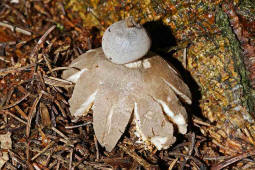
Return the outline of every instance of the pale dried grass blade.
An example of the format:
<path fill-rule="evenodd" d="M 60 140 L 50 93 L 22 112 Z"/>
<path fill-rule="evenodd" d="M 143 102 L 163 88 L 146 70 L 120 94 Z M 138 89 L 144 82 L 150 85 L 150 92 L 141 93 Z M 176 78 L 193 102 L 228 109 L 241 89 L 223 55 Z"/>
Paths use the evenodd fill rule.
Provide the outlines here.
<path fill-rule="evenodd" d="M 50 77 L 44 76 L 44 80 L 46 84 L 53 86 L 62 87 L 67 88 L 74 87 L 74 84 L 72 82 L 65 80 L 53 77 Z"/>

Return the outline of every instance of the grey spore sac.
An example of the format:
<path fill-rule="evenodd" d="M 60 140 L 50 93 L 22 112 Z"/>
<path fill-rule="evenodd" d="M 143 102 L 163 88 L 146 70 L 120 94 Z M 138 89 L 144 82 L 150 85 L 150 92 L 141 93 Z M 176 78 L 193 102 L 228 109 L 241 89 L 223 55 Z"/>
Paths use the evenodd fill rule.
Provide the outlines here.
<path fill-rule="evenodd" d="M 132 17 L 130 17 L 125 20 L 122 20 L 113 24 L 107 28 L 103 36 L 102 41 L 102 47 L 105 54 L 108 59 L 112 62 L 116 64 L 124 64 L 132 62 L 137 60 L 141 58 L 146 55 L 149 50 L 151 45 L 151 41 L 149 36 L 146 31 L 141 25 L 136 23 Z"/>

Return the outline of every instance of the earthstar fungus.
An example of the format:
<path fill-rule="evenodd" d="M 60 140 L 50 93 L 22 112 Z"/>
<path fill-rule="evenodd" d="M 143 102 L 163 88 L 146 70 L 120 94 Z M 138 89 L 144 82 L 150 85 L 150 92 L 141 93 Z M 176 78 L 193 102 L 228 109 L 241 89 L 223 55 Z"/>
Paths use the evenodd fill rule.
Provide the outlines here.
<path fill-rule="evenodd" d="M 134 123 L 136 128 L 136 135 L 146 143 L 150 143 L 156 146 L 158 150 L 169 148 L 175 141 L 174 132 L 174 125 L 180 133 L 185 134 L 187 131 L 187 114 L 179 99 L 180 98 L 186 103 L 191 104 L 191 94 L 189 88 L 183 81 L 173 67 L 168 64 L 162 57 L 154 53 L 150 52 L 142 59 L 136 58 L 125 60 L 127 64 L 118 64 L 118 58 L 114 58 L 115 62 L 111 62 L 104 52 L 104 44 L 103 47 L 88 51 L 80 56 L 71 63 L 70 67 L 78 68 L 81 71 L 73 70 L 66 70 L 63 74 L 63 78 L 76 83 L 71 99 L 69 100 L 70 106 L 70 110 L 73 116 L 77 117 L 86 115 L 91 107 L 93 111 L 93 125 L 96 136 L 100 144 L 109 152 L 113 149 L 124 132 L 129 122 Z M 116 22 L 126 24 L 127 21 Z M 121 59 L 119 63 L 123 63 L 124 59 Z M 143 55 L 147 54 L 146 49 Z M 109 27 L 114 28 L 114 24 Z M 104 38 L 103 44 L 106 43 Z M 124 53 L 118 52 L 122 55 Z"/>

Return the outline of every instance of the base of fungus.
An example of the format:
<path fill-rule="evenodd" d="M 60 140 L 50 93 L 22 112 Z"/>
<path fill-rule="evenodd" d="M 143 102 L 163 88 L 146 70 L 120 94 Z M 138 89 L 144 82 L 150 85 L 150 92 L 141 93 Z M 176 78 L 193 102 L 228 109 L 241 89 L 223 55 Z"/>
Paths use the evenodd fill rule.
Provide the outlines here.
<path fill-rule="evenodd" d="M 142 61 L 138 60 L 139 61 L 131 62 L 123 65 L 126 67 L 129 68 L 137 68 L 141 66 L 142 65 Z"/>
<path fill-rule="evenodd" d="M 130 68 L 138 68 L 142 66 L 143 66 L 144 69 L 148 69 L 151 68 L 151 64 L 149 60 L 150 59 L 143 59 L 145 60 L 140 60 L 132 62 L 125 64 L 124 65 L 125 67 Z"/>

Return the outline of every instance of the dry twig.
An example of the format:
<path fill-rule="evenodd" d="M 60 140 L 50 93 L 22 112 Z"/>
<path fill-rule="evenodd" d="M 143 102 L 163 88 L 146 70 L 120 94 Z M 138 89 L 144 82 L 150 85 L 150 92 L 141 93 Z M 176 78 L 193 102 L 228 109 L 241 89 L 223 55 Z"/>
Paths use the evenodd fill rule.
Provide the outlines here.
<path fill-rule="evenodd" d="M 11 104 L 6 106 L 0 107 L 0 111 L 3 110 L 5 110 L 9 108 L 13 107 L 17 105 L 27 98 L 30 94 L 31 93 L 28 93 L 19 100 Z"/>
<path fill-rule="evenodd" d="M 13 26 L 10 24 L 3 22 L 0 21 L 0 26 L 1 26 L 11 29 L 11 31 L 15 32 L 19 32 L 28 36 L 31 36 L 32 34 L 32 33 L 24 29 L 14 26 Z"/>
<path fill-rule="evenodd" d="M 136 161 L 141 165 L 146 168 L 150 168 L 153 166 L 151 165 L 145 160 L 138 155 L 134 150 L 129 148 L 126 146 L 122 144 L 117 145 L 119 146 L 119 148 L 129 155 Z"/>
<path fill-rule="evenodd" d="M 55 142 L 53 141 L 51 142 L 41 151 L 34 156 L 31 160 L 33 161 L 34 160 L 47 150 L 55 144 Z"/>
<path fill-rule="evenodd" d="M 15 119 L 21 122 L 26 125 L 27 125 L 27 122 L 21 119 L 9 111 L 7 110 L 2 110 L 1 112 L 0 110 L 0 114 L 2 112 L 7 114 L 11 116 Z"/>
<path fill-rule="evenodd" d="M 255 155 L 255 152 L 254 151 L 252 152 L 243 153 L 228 159 L 228 160 L 222 162 L 218 164 L 212 166 L 211 169 L 212 170 L 219 170 L 224 168 L 242 159 L 246 158 L 250 156 Z"/>
<path fill-rule="evenodd" d="M 39 40 L 38 42 L 32 51 L 31 56 L 31 58 L 33 58 L 39 50 L 41 47 L 41 46 L 46 39 L 47 36 L 54 30 L 56 26 L 54 25 L 52 26 L 51 26 Z"/>
<path fill-rule="evenodd" d="M 35 115 L 36 111 L 36 108 L 42 96 L 42 94 L 41 92 L 34 102 L 32 107 L 29 113 L 28 117 L 28 121 L 26 129 L 26 136 L 29 137 L 30 133 L 31 126 L 32 120 Z"/>
<path fill-rule="evenodd" d="M 65 126 L 66 129 L 72 129 L 82 127 L 93 123 L 91 122 L 87 122 L 79 125 L 68 126 Z"/>

